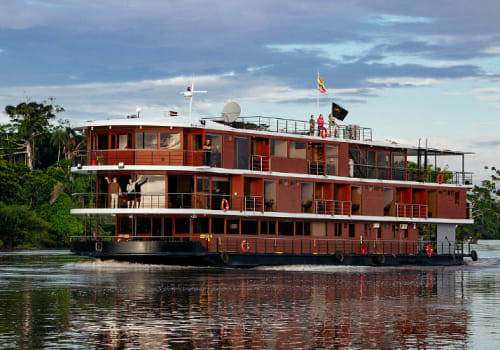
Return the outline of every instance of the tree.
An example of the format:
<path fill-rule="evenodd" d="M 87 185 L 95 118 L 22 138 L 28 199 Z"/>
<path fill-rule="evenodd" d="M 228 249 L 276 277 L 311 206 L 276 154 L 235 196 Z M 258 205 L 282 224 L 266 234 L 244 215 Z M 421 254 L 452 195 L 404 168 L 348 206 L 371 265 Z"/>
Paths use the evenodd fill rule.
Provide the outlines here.
<path fill-rule="evenodd" d="M 35 243 L 45 236 L 50 226 L 47 222 L 42 219 L 34 212 L 29 210 L 27 206 L 11 205 L 8 206 L 1 202 L 0 203 L 0 240 L 2 241 L 6 248 L 13 248 L 19 245 L 24 244 Z"/>
<path fill-rule="evenodd" d="M 473 210 L 474 224 L 461 227 L 459 233 L 463 238 L 470 237 L 489 239 L 500 239 L 500 187 L 497 187 L 500 180 L 500 171 L 494 167 L 491 167 L 491 172 L 490 179 L 482 181 L 480 186 L 476 185 L 468 196 L 468 200 L 473 204 Z"/>
<path fill-rule="evenodd" d="M 58 242 L 60 244 L 65 244 L 69 243 L 69 237 L 72 235 L 79 235 L 83 230 L 83 226 L 76 216 L 70 214 L 71 206 L 71 199 L 69 195 L 65 193 L 61 193 L 57 198 L 57 199 L 50 208 L 48 218 L 51 224 L 50 237 L 54 242 Z"/>
<path fill-rule="evenodd" d="M 49 121 L 54 118 L 56 114 L 65 110 L 61 106 L 53 104 L 55 100 L 54 98 L 49 98 L 49 105 L 46 100 L 41 104 L 34 102 L 24 102 L 14 106 L 9 105 L 5 107 L 5 111 L 9 117 L 11 122 L 10 126 L 11 130 L 17 137 L 18 142 L 17 145 L 22 147 L 26 155 L 26 164 L 32 171 L 34 168 L 34 154 L 35 138 L 40 135 L 46 133 L 50 130 L 50 125 Z"/>

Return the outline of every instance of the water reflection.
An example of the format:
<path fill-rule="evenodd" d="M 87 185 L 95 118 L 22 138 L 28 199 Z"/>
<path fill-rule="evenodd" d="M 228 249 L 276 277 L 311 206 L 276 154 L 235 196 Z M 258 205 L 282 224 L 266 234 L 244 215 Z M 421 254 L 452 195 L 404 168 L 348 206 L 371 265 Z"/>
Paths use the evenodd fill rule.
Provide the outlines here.
<path fill-rule="evenodd" d="M 491 296 L 493 303 L 478 311 L 488 314 L 488 307 L 498 307 L 498 275 L 485 275 L 484 284 L 471 282 L 478 273 L 469 267 L 412 269 L 344 268 L 331 269 L 299 268 L 306 271 L 258 270 L 187 269 L 113 263 L 75 262 L 75 258 L 59 255 L 40 259 L 32 257 L 0 256 L 0 348 L 85 348 L 108 349 L 143 348 L 201 349 L 214 348 L 276 349 L 297 348 L 350 348 L 369 349 L 406 348 L 467 348 L 475 345 L 471 329 L 477 326 L 471 305 L 477 300 Z M 481 297 L 471 298 L 471 292 Z"/>

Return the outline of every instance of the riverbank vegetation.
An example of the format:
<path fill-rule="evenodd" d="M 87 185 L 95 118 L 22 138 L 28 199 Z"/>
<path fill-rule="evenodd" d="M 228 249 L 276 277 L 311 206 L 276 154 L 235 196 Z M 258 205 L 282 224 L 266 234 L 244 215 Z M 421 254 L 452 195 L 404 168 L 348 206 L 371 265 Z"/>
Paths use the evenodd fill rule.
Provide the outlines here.
<path fill-rule="evenodd" d="M 83 217 L 70 215 L 71 203 L 71 193 L 84 193 L 91 192 L 92 177 L 79 176 L 73 177 L 70 171 L 72 152 L 86 148 L 84 137 L 72 129 L 68 121 L 56 118 L 64 112 L 64 108 L 55 104 L 54 97 L 40 103 L 28 101 L 19 104 L 4 107 L 10 122 L 0 126 L 0 248 L 29 247 L 68 247 L 69 237 L 83 233 Z M 495 168 L 490 168 L 491 178 L 474 187 L 469 193 L 468 198 L 473 203 L 475 224 L 460 227 L 458 233 L 461 238 L 469 238 L 500 239 L 500 190 L 499 186 L 500 171 Z"/>

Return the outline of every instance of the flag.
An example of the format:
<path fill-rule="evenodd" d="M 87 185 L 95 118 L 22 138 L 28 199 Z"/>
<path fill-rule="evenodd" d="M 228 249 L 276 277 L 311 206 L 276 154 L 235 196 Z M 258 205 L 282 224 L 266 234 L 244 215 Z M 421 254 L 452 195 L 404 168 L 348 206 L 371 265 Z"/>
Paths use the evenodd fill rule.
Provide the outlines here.
<path fill-rule="evenodd" d="M 342 121 L 344 120 L 348 113 L 348 111 L 340 106 L 333 102 L 332 103 L 332 115 L 336 118 Z"/>
<path fill-rule="evenodd" d="M 324 84 L 321 79 L 318 73 L 318 89 L 320 93 L 326 93 L 326 90 Z"/>

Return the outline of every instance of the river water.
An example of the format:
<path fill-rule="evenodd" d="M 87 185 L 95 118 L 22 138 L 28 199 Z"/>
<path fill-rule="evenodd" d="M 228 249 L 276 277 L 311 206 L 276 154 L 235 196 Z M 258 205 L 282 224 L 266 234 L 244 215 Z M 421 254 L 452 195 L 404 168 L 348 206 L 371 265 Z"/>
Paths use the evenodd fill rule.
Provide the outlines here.
<path fill-rule="evenodd" d="M 377 267 L 331 267 L 297 266 L 243 270 L 155 266 L 113 262 L 101 262 L 72 256 L 66 251 L 28 251 L 0 254 L 0 348 L 160 349 L 200 349 L 221 348 L 262 349 L 342 348 L 349 349 L 448 349 L 494 349 L 500 347 L 500 241 L 481 241 L 474 247 L 481 257 L 477 262 L 457 267 L 413 267 L 399 268 Z"/>

